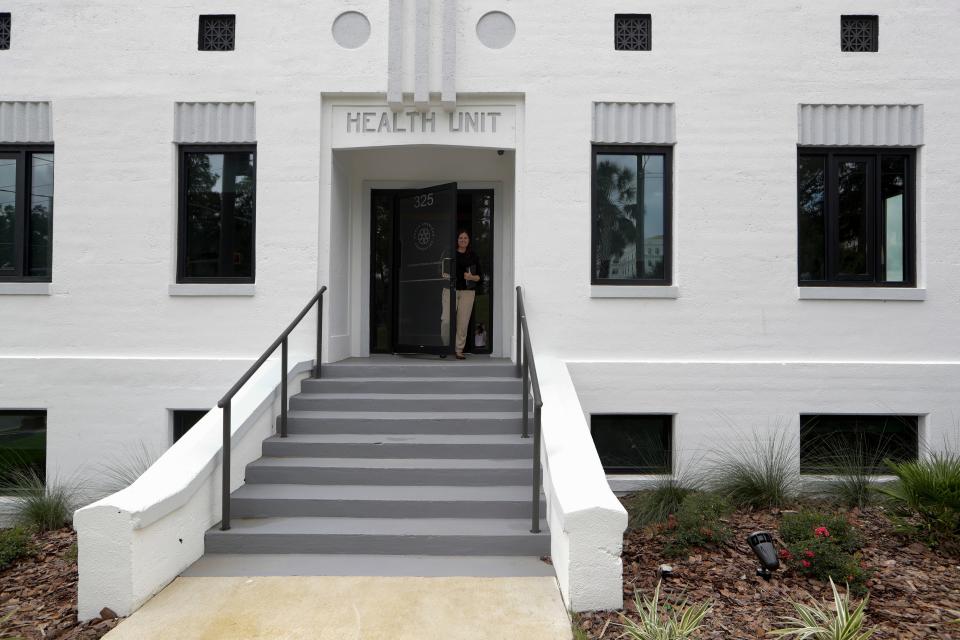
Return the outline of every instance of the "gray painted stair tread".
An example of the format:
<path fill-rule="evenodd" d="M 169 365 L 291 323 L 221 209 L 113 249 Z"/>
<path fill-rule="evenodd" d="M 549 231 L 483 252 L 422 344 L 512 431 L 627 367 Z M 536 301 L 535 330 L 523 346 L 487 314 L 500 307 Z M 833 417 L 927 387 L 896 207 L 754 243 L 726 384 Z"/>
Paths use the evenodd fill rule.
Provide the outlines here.
<path fill-rule="evenodd" d="M 429 358 L 404 357 L 400 356 L 374 354 L 366 357 L 350 357 L 336 362 L 322 365 L 324 369 L 329 367 L 352 366 L 362 365 L 370 367 L 413 366 L 434 367 L 446 365 L 461 367 L 500 365 L 509 366 L 515 366 L 509 358 L 493 358 L 481 355 L 468 355 L 468 360 L 452 363 L 448 360 L 433 357 Z"/>
<path fill-rule="evenodd" d="M 469 412 L 447 411 L 409 412 L 384 411 L 376 412 L 352 411 L 325 411 L 303 410 L 290 410 L 287 417 L 294 418 L 323 420 L 338 419 L 396 420 L 422 421 L 429 420 L 462 420 L 481 419 L 488 420 L 492 419 L 519 420 L 523 415 L 519 412 Z"/>
<path fill-rule="evenodd" d="M 475 377 L 437 376 L 422 377 L 418 376 L 362 376 L 364 377 L 319 379 L 314 378 L 308 379 L 315 383 L 346 383 L 367 382 L 371 383 L 388 382 L 399 382 L 403 383 L 418 382 L 430 382 L 439 381 L 463 383 L 492 382 L 514 382 L 520 387 L 521 379 L 514 376 L 487 376 L 479 379 Z"/>
<path fill-rule="evenodd" d="M 527 503 L 531 502 L 531 487 L 525 486 L 452 486 L 356 485 L 255 484 L 245 484 L 231 494 L 233 498 L 244 499 L 272 499 L 285 500 L 294 499 L 363 501 L 368 500 L 430 501 L 521 501 Z"/>
<path fill-rule="evenodd" d="M 523 536 L 549 536 L 545 521 L 541 521 L 541 532 L 537 534 L 530 533 L 530 520 L 520 518 L 498 519 L 448 518 L 397 518 L 301 517 L 269 517 L 265 518 L 235 518 L 231 520 L 231 529 L 223 532 L 216 526 L 207 532 L 207 537 L 258 535 L 353 535 L 400 536 L 466 536 L 470 537 Z"/>
<path fill-rule="evenodd" d="M 449 556 L 321 554 L 206 554 L 180 574 L 185 577 L 228 577 L 301 575 L 306 576 L 405 576 L 428 577 L 528 577 L 554 576 L 553 567 L 533 556 Z"/>
<path fill-rule="evenodd" d="M 458 434 L 345 434 L 329 433 L 327 434 L 289 434 L 285 439 L 275 435 L 268 438 L 264 442 L 286 442 L 292 445 L 312 443 L 333 444 L 348 444 L 352 443 L 369 444 L 451 444 L 466 446 L 490 444 L 527 446 L 532 448 L 532 438 L 521 438 L 519 434 L 498 434 L 488 435 Z"/>
<path fill-rule="evenodd" d="M 358 401 L 369 400 L 436 400 L 453 401 L 465 399 L 478 400 L 514 400 L 523 398 L 520 392 L 512 394 L 455 394 L 449 393 L 443 394 L 405 393 L 306 393 L 296 394 L 295 398 L 306 400 L 354 400 Z"/>
<path fill-rule="evenodd" d="M 325 468 L 349 468 L 354 469 L 369 468 L 388 469 L 392 468 L 415 469 L 526 469 L 532 468 L 532 461 L 527 459 L 411 459 L 404 458 L 390 459 L 366 458 L 312 458 L 290 457 L 264 457 L 250 463 L 247 467 L 280 467 L 293 468 L 302 467 Z"/>

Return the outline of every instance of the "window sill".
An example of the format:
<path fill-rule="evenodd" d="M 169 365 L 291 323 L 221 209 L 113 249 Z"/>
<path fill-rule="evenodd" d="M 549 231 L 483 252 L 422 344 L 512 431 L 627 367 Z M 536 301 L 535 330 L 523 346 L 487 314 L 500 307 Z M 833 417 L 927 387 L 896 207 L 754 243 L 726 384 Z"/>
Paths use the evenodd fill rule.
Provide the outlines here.
<path fill-rule="evenodd" d="M 51 295 L 51 282 L 0 282 L 0 295 Z"/>
<path fill-rule="evenodd" d="M 169 285 L 169 296 L 195 296 L 218 297 L 249 297 L 255 295 L 255 284 L 251 283 L 238 284 L 228 283 L 174 283 Z"/>
<path fill-rule="evenodd" d="M 679 297 L 679 287 L 675 285 L 655 285 L 649 286 L 633 285 L 591 285 L 590 292 L 590 298 L 639 298 L 662 299 L 675 299 Z"/>
<path fill-rule="evenodd" d="M 797 287 L 798 299 L 803 300 L 851 300 L 884 301 L 922 301 L 926 299 L 926 288 L 895 288 L 873 287 Z"/>
<path fill-rule="evenodd" d="M 671 477 L 670 474 L 633 474 L 609 473 L 605 475 L 611 491 L 618 494 L 653 488 L 665 478 Z"/>

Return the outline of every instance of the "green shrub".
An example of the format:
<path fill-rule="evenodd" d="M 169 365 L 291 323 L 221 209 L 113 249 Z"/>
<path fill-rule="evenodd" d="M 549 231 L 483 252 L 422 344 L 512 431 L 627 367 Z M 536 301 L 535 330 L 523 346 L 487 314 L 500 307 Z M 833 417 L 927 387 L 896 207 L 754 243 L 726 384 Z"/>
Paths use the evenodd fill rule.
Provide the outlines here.
<path fill-rule="evenodd" d="M 19 558 L 32 553 L 33 549 L 30 532 L 26 528 L 20 527 L 15 527 L 10 529 L 0 530 L 0 570 L 4 569 L 10 565 Z"/>
<path fill-rule="evenodd" d="M 915 532 L 932 546 L 944 544 L 956 545 L 960 532 L 960 453 L 936 452 L 921 460 L 898 463 L 888 462 L 888 466 L 897 478 L 897 482 L 880 488 L 881 492 L 889 497 L 900 509 L 919 518 L 920 523 Z"/>
<path fill-rule="evenodd" d="M 665 524 L 661 525 L 661 530 L 668 540 L 663 551 L 669 556 L 685 555 L 691 547 L 704 547 L 724 543 L 731 539 L 732 531 L 724 520 L 732 513 L 733 509 L 730 503 L 723 497 L 712 493 L 692 493 L 686 497 L 675 515 L 668 518 Z"/>
<path fill-rule="evenodd" d="M 782 508 L 792 503 L 797 497 L 799 486 L 799 469 L 797 465 L 797 451 L 785 430 L 779 429 L 769 436 L 757 433 L 746 441 L 721 451 L 713 461 L 712 480 L 713 488 L 737 506 L 757 508 Z"/>
<path fill-rule="evenodd" d="M 623 637 L 633 640 L 680 640 L 693 637 L 712 608 L 712 603 L 706 602 L 688 606 L 686 600 L 669 607 L 667 612 L 661 612 L 659 606 L 660 584 L 659 581 L 651 599 L 642 599 L 639 593 L 635 594 L 635 601 L 639 622 L 620 614 L 624 631 Z"/>
<path fill-rule="evenodd" d="M 51 480 L 46 481 L 35 471 L 31 469 L 14 473 L 13 510 L 18 523 L 41 532 L 58 529 L 71 523 L 73 513 L 82 501 L 80 487 L 74 483 Z"/>
<path fill-rule="evenodd" d="M 787 626 L 770 632 L 770 635 L 781 637 L 793 636 L 803 640 L 867 640 L 874 635 L 876 629 L 863 630 L 865 611 L 869 597 L 864 598 L 856 608 L 851 611 L 849 592 L 843 596 L 839 594 L 832 579 L 830 583 L 834 598 L 834 609 L 824 608 L 818 602 L 810 606 L 796 602 L 792 603 L 797 613 L 797 618 L 786 618 L 784 621 Z"/>
<path fill-rule="evenodd" d="M 857 550 L 863 546 L 863 540 L 859 531 L 849 524 L 843 516 L 810 512 L 796 514 L 785 514 L 780 524 L 780 536 L 786 547 L 779 552 L 781 559 L 787 567 L 802 575 L 821 580 L 833 579 L 847 583 L 850 589 L 858 593 L 865 593 L 865 583 L 870 574 L 861 567 Z"/>
<path fill-rule="evenodd" d="M 847 553 L 852 553 L 863 547 L 863 539 L 860 531 L 850 524 L 842 514 L 826 514 L 810 511 L 804 511 L 799 513 L 792 513 L 784 514 L 781 520 L 779 531 L 781 539 L 786 543 L 794 543 L 817 538 L 817 530 L 823 527 L 827 531 L 829 540 Z"/>

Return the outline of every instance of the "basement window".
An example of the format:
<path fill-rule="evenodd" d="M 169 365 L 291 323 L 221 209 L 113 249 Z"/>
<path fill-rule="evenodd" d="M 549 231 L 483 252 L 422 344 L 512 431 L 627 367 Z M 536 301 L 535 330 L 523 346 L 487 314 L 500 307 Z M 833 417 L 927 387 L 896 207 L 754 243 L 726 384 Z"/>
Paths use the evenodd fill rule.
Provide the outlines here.
<path fill-rule="evenodd" d="M 24 483 L 35 478 L 41 482 L 45 482 L 46 454 L 46 410 L 0 410 L 0 494 L 13 494 L 23 487 Z"/>
<path fill-rule="evenodd" d="M 0 145 L 0 281 L 30 281 L 51 282 L 51 265 L 54 159 L 53 148 L 49 146 L 34 146 Z"/>
<path fill-rule="evenodd" d="M 670 474 L 672 470 L 672 415 L 648 414 L 593 414 L 591 418 L 591 434 L 605 472 L 613 474 Z"/>
<path fill-rule="evenodd" d="M 173 442 L 177 441 L 185 435 L 207 412 L 206 410 L 173 410 Z"/>
<path fill-rule="evenodd" d="M 829 474 L 850 469 L 881 475 L 889 472 L 884 460 L 898 462 L 913 460 L 918 457 L 919 445 L 919 416 L 901 415 L 819 415 L 801 415 L 800 450 L 800 469 L 802 474 Z"/>
<path fill-rule="evenodd" d="M 203 51 L 231 51 L 235 49 L 236 15 L 200 15 L 199 23 L 198 50 Z"/>

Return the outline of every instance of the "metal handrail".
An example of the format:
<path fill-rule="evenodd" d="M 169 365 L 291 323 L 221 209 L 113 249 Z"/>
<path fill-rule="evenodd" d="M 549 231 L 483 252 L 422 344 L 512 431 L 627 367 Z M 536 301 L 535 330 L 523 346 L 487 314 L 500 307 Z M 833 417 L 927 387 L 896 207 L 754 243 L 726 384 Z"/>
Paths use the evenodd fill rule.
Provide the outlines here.
<path fill-rule="evenodd" d="M 231 451 L 230 445 L 231 427 L 231 409 L 232 399 L 252 376 L 277 349 L 281 347 L 281 414 L 279 427 L 280 437 L 287 438 L 287 390 L 288 344 L 289 335 L 316 303 L 318 309 L 316 345 L 316 360 L 312 375 L 319 379 L 321 371 L 323 306 L 323 295 L 328 287 L 322 286 L 303 309 L 272 344 L 268 347 L 257 361 L 253 364 L 218 402 L 217 406 L 223 410 L 222 486 L 222 507 L 221 530 L 230 530 L 230 491 Z"/>
<path fill-rule="evenodd" d="M 534 436 L 532 504 L 532 524 L 531 533 L 540 533 L 541 453 L 541 410 L 543 405 L 524 306 L 521 286 L 516 286 L 517 296 L 517 374 L 522 380 L 522 421 L 523 427 L 522 438 L 529 438 L 529 399 L 532 381 L 532 388 L 534 404 Z"/>

